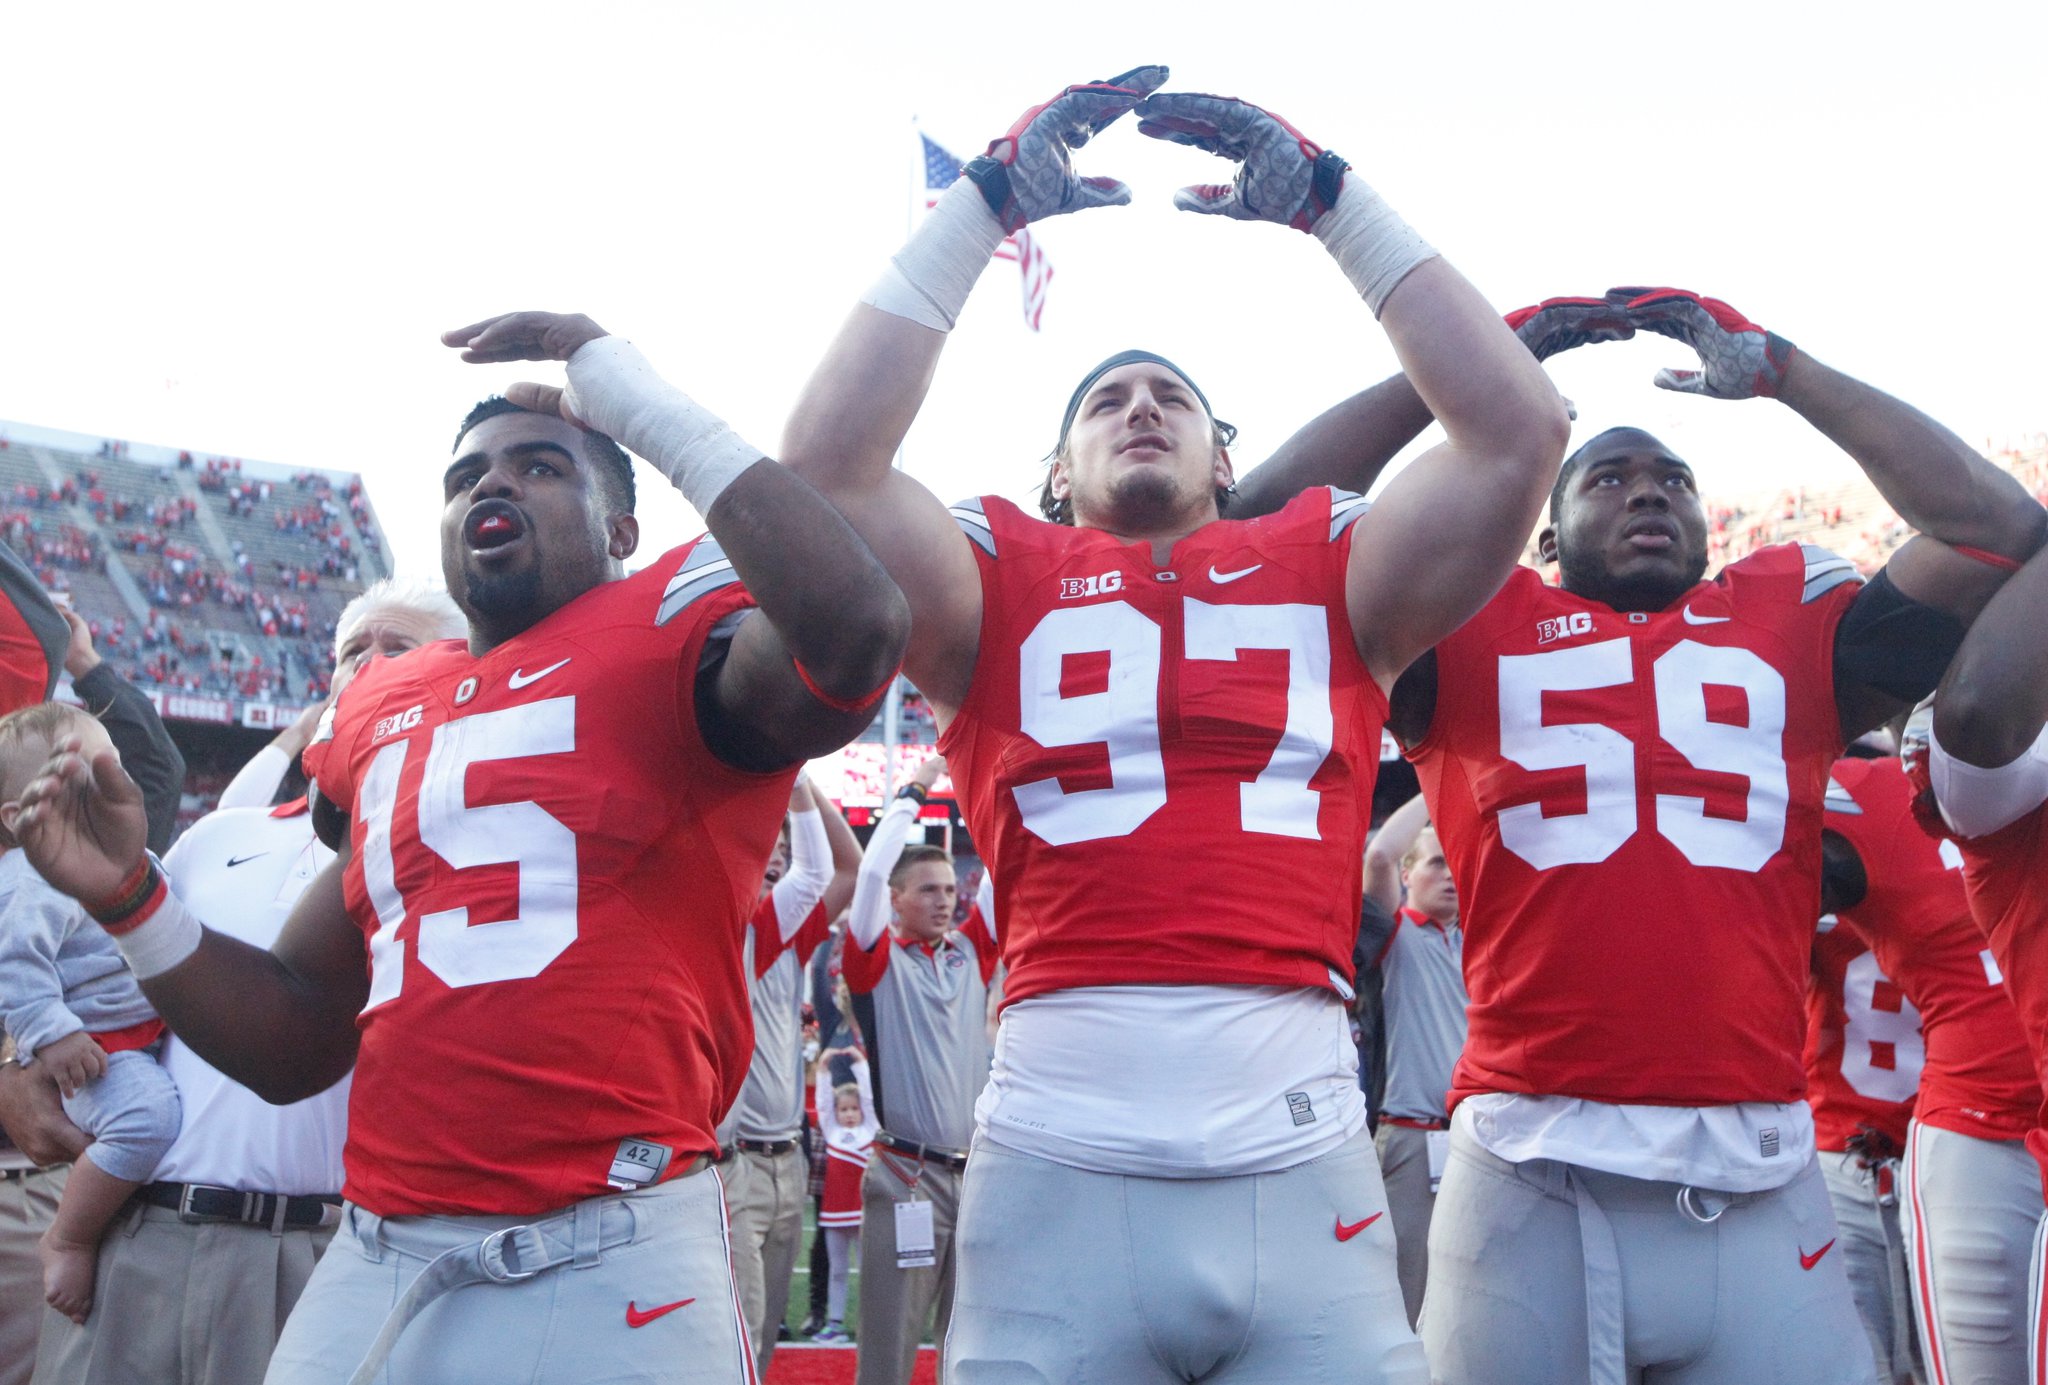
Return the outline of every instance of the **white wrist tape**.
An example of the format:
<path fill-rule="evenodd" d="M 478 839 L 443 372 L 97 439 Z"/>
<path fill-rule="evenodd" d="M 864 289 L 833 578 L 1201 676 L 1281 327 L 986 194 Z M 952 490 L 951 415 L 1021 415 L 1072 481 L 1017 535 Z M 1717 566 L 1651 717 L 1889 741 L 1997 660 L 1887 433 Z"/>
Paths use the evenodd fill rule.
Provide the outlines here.
<path fill-rule="evenodd" d="M 1316 221 L 1310 231 L 1328 250 L 1377 318 L 1393 289 L 1410 271 L 1439 253 L 1410 228 L 1355 171 L 1347 172 L 1336 204 Z"/>
<path fill-rule="evenodd" d="M 178 966 L 199 948 L 203 932 L 201 921 L 183 905 L 174 890 L 167 890 L 162 901 L 142 923 L 111 936 L 137 979 L 146 980 Z"/>
<path fill-rule="evenodd" d="M 1004 232 L 975 183 L 963 176 L 942 194 L 924 221 L 860 301 L 941 332 L 951 330 L 974 285 L 1005 237 Z"/>
<path fill-rule="evenodd" d="M 567 401 L 578 418 L 657 467 L 703 517 L 728 484 L 766 455 L 733 432 L 725 422 L 660 377 L 639 350 L 623 338 L 609 336 L 584 344 L 569 360 Z"/>

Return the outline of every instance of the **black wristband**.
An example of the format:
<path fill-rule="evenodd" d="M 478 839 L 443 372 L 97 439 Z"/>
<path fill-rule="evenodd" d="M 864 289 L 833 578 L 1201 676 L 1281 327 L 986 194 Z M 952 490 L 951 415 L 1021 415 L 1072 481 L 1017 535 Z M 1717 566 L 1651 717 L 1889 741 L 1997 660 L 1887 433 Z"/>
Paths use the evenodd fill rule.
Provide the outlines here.
<path fill-rule="evenodd" d="M 921 805 L 926 805 L 929 801 L 929 793 L 922 785 L 912 782 L 906 784 L 897 790 L 896 797 L 900 799 L 905 798 L 912 799 Z"/>
<path fill-rule="evenodd" d="M 1010 205 L 1012 194 L 1008 166 L 985 154 L 968 161 L 963 167 L 962 174 L 975 183 L 993 214 L 1010 231 L 1006 218 L 1006 208 Z"/>

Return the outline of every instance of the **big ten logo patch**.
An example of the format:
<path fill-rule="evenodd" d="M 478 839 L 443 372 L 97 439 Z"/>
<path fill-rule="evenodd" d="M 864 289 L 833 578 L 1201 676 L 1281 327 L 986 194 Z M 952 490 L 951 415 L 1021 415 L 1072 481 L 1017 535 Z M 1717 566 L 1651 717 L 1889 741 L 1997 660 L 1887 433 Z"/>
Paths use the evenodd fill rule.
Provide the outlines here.
<path fill-rule="evenodd" d="M 1060 599 L 1064 600 L 1115 593 L 1123 589 L 1123 573 L 1117 569 L 1097 576 L 1063 578 L 1061 582 Z"/>
<path fill-rule="evenodd" d="M 408 731 L 418 726 L 423 719 L 424 705 L 416 705 L 403 712 L 382 718 L 374 726 L 372 739 L 373 743 L 386 737 Z"/>
<path fill-rule="evenodd" d="M 1546 644 L 1562 638 L 1587 634 L 1593 630 L 1593 618 L 1589 612 L 1576 612 L 1565 616 L 1539 621 L 1537 628 L 1537 644 Z"/>

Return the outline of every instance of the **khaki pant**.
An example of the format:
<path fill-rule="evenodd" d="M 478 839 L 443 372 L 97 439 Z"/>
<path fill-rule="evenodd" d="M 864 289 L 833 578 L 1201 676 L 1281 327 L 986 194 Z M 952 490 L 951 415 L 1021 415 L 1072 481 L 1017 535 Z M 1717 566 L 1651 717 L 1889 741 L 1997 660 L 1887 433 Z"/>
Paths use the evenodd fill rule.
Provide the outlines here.
<path fill-rule="evenodd" d="M 961 1173 L 888 1150 L 877 1142 L 863 1180 L 863 1210 L 860 1247 L 861 1293 L 858 1331 L 857 1385 L 906 1385 L 914 1368 L 916 1353 L 928 1319 L 942 1355 L 953 1307 L 955 1274 L 954 1231 L 959 1206 Z M 932 1208 L 935 1262 L 931 1267 L 903 1269 L 897 1265 L 895 1206 L 910 1201 L 928 1202 Z"/>
<path fill-rule="evenodd" d="M 1436 1199 L 1429 1176 L 1428 1131 L 1381 1122 L 1375 1138 L 1389 1214 L 1397 1240 L 1397 1264 L 1404 1305 L 1411 1327 L 1418 1321 L 1427 1282 L 1429 1226 Z"/>
<path fill-rule="evenodd" d="M 53 1218 L 69 1165 L 0 1182 L 0 1385 L 27 1385 L 35 1360 L 38 1339 L 46 1311 L 37 1242 Z"/>
<path fill-rule="evenodd" d="M 82 1326 L 51 1310 L 45 1315 L 34 1385 L 261 1385 L 279 1332 L 333 1235 L 332 1228 L 290 1229 L 275 1235 L 267 1228 L 233 1224 L 186 1224 L 173 1209 L 137 1205 L 122 1214 L 106 1234 L 98 1256 L 94 1309 Z"/>
<path fill-rule="evenodd" d="M 736 1279 L 739 1283 L 742 1310 L 755 1343 L 758 1373 L 765 1379 L 787 1308 L 790 1283 L 802 1237 L 802 1210 L 808 1195 L 808 1163 L 800 1146 L 775 1156 L 741 1150 L 732 1162 L 746 1166 L 737 1200 L 732 1205 Z"/>

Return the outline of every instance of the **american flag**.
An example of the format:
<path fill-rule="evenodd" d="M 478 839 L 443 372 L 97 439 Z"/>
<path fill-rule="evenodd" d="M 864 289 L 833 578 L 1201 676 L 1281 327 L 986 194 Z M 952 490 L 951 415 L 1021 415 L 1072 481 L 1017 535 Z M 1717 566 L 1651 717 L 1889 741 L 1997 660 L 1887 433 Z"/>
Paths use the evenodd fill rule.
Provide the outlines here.
<path fill-rule="evenodd" d="M 1040 330 L 1047 289 L 1054 273 L 1049 261 L 1027 228 L 1009 235 L 996 252 L 996 258 L 1018 262 L 1021 274 L 1023 315 L 1027 325 L 1034 331 Z M 935 205 L 937 197 L 957 180 L 964 162 L 920 132 L 924 158 L 926 192 L 924 206 L 928 210 Z"/>

